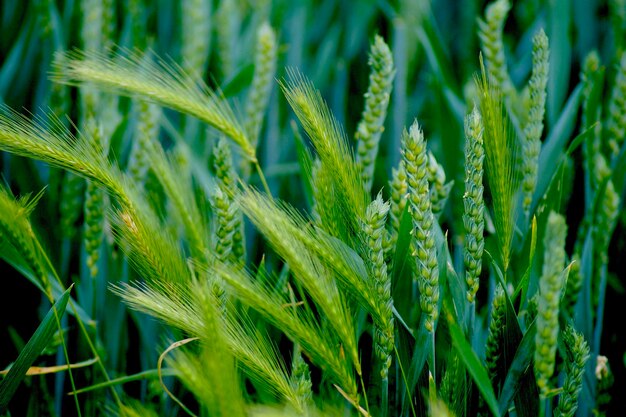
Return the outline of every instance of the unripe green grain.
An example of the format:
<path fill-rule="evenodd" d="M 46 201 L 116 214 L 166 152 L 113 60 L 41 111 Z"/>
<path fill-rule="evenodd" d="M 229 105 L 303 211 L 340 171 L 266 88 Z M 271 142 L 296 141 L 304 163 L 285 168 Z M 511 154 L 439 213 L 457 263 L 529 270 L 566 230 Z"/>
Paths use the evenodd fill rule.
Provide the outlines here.
<path fill-rule="evenodd" d="M 312 385 L 310 371 L 308 364 L 304 360 L 299 345 L 295 346 L 293 354 L 291 379 L 291 383 L 300 399 L 301 403 L 305 405 L 310 403 L 312 399 Z"/>
<path fill-rule="evenodd" d="M 76 223 L 82 210 L 85 184 L 84 179 L 70 172 L 65 172 L 62 181 L 59 206 L 61 231 L 62 235 L 66 238 L 72 238 L 76 232 Z"/>
<path fill-rule="evenodd" d="M 506 308 L 506 298 L 502 286 L 498 284 L 494 296 L 491 309 L 491 319 L 489 325 L 489 330 L 486 345 L 486 366 L 492 383 L 494 383 L 497 375 L 497 371 L 498 363 L 503 352 L 501 343 L 503 334 Z"/>
<path fill-rule="evenodd" d="M 214 169 L 222 190 L 230 199 L 234 195 L 237 189 L 237 175 L 234 169 L 231 151 L 229 145 L 225 139 L 221 138 L 216 145 L 214 149 Z M 245 263 L 245 253 L 243 223 L 241 212 L 237 208 L 234 218 L 234 231 L 232 239 L 232 252 L 235 259 Z"/>
<path fill-rule="evenodd" d="M 365 107 L 355 135 L 357 142 L 357 163 L 360 169 L 364 188 L 367 193 L 371 192 L 375 165 L 381 135 L 384 129 L 384 123 L 395 73 L 393 62 L 392 53 L 382 37 L 376 35 L 370 51 L 369 65 L 371 69 L 368 89 L 365 95 Z"/>
<path fill-rule="evenodd" d="M 395 247 L 398 237 L 402 215 L 406 207 L 408 186 L 407 183 L 406 173 L 402 159 L 399 163 L 397 169 L 392 167 L 392 177 L 389 183 L 389 187 L 391 191 L 390 206 L 390 229 L 384 241 L 384 249 L 386 254 L 389 256 Z"/>
<path fill-rule="evenodd" d="M 479 280 L 482 269 L 482 259 L 484 248 L 484 213 L 485 207 L 483 197 L 483 177 L 484 173 L 483 164 L 484 159 L 483 132 L 480 113 L 476 107 L 466 119 L 465 124 L 465 135 L 466 139 L 465 152 L 465 184 L 464 205 L 465 211 L 463 217 L 465 232 L 464 250 L 465 278 L 467 286 L 466 297 L 469 303 L 473 303 L 479 287 Z"/>
<path fill-rule="evenodd" d="M 620 61 L 610 99 L 608 107 L 608 111 L 607 130 L 610 150 L 613 156 L 618 155 L 624 141 L 624 136 L 626 132 L 626 52 L 622 52 Z"/>
<path fill-rule="evenodd" d="M 438 218 L 442 212 L 448 199 L 453 183 L 453 181 L 446 183 L 446 177 L 444 169 L 437 161 L 433 153 L 429 151 L 428 154 L 428 178 L 430 185 L 429 197 L 431 201 L 431 205 L 434 217 Z"/>
<path fill-rule="evenodd" d="M 276 71 L 277 50 L 276 39 L 276 35 L 268 23 L 263 23 L 259 28 L 257 32 L 257 45 L 255 55 L 255 68 L 254 77 L 248 95 L 245 108 L 246 120 L 245 128 L 249 138 L 253 147 L 256 148 L 258 143 L 259 135 L 262 125 L 263 118 L 266 113 L 272 87 Z"/>
<path fill-rule="evenodd" d="M 434 235 L 434 219 L 429 196 L 428 173 L 428 159 L 425 140 L 417 122 L 414 122 L 409 131 L 403 131 L 403 158 L 407 175 L 408 193 L 408 203 L 413 221 L 414 255 L 417 264 L 415 275 L 420 293 L 420 305 L 425 318 L 424 322 L 426 329 L 430 332 L 434 332 L 436 323 L 439 313 L 439 274 Z"/>
<path fill-rule="evenodd" d="M 565 242 L 567 231 L 567 226 L 564 217 L 552 211 L 548 218 L 544 240 L 544 260 L 542 273 L 539 283 L 539 292 L 537 321 L 537 333 L 535 339 L 535 362 L 534 366 L 537 384 L 543 397 L 549 390 L 549 381 L 554 371 L 559 325 L 558 317 L 560 298 L 565 276 L 563 272 L 565 261 Z"/>
<path fill-rule="evenodd" d="M 523 209 L 528 217 L 537 180 L 538 164 L 541 147 L 541 138 L 543 130 L 543 120 L 545 112 L 546 98 L 546 91 L 548 76 L 549 60 L 548 39 L 542 28 L 533 39 L 533 69 L 529 84 L 529 112 L 524 131 L 525 141 L 522 147 L 523 155 L 523 162 L 522 171 Z"/>
<path fill-rule="evenodd" d="M 214 191 L 212 198 L 212 203 L 216 221 L 215 231 L 217 239 L 215 243 L 215 252 L 218 259 L 223 262 L 229 261 L 234 262 L 238 261 L 234 257 L 232 252 L 233 246 L 233 239 L 237 224 L 236 217 L 238 213 L 237 207 L 224 191 L 218 185 Z"/>
<path fill-rule="evenodd" d="M 485 16 L 485 20 L 478 19 L 479 33 L 479 37 L 482 44 L 482 48 L 490 75 L 495 82 L 499 90 L 502 91 L 506 98 L 512 98 L 515 94 L 515 89 L 510 79 L 508 72 L 504 51 L 504 46 L 502 38 L 504 24 L 511 7 L 509 0 L 498 0 L 489 4 L 486 9 Z"/>
<path fill-rule="evenodd" d="M 100 251 L 104 236 L 104 217 L 105 191 L 92 181 L 87 181 L 85 195 L 84 218 L 84 235 L 83 235 L 86 253 L 86 262 L 91 278 L 95 278 L 98 273 L 98 261 L 100 257 Z M 102 127 L 93 119 L 89 119 L 87 124 L 94 146 L 97 146 L 104 156 L 104 151 L 102 147 Z"/>
<path fill-rule="evenodd" d="M 393 301 L 391 297 L 391 281 L 388 273 L 384 255 L 383 240 L 385 236 L 385 226 L 387 214 L 389 210 L 389 204 L 384 202 L 380 194 L 366 209 L 366 218 L 363 226 L 367 249 L 367 265 L 379 305 L 383 320 L 376 322 L 374 340 L 376 353 L 381 363 L 380 376 L 385 380 L 388 376 L 388 371 L 391 364 L 391 354 L 394 344 Z"/>
<path fill-rule="evenodd" d="M 195 77 L 202 78 L 204 74 L 209 53 L 211 30 L 211 1 L 207 0 L 183 0 L 181 4 L 182 28 L 182 47 L 181 54 L 185 71 Z"/>
<path fill-rule="evenodd" d="M 148 159 L 148 151 L 151 141 L 158 141 L 159 121 L 161 114 L 161 110 L 159 106 L 145 101 L 141 101 L 137 103 L 138 111 L 138 119 L 135 131 L 135 137 L 128 167 L 128 173 L 136 186 L 143 186 L 146 180 L 147 173 L 149 168 Z"/>
<path fill-rule="evenodd" d="M 582 388 L 585 365 L 589 357 L 589 348 L 582 334 L 577 333 L 571 325 L 569 325 L 563 335 L 564 344 L 566 348 L 565 369 L 565 378 L 562 389 L 563 390 L 559 397 L 558 405 L 555 411 L 555 417 L 573 417 L 578 407 L 578 396 Z"/>

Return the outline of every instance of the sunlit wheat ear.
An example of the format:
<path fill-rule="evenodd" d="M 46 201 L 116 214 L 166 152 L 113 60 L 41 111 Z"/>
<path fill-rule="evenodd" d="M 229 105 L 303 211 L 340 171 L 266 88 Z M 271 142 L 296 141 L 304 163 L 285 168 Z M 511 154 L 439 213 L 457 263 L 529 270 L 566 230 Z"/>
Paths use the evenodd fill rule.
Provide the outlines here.
<path fill-rule="evenodd" d="M 255 151 L 241 125 L 230 106 L 221 94 L 212 90 L 200 80 L 189 75 L 179 66 L 168 64 L 162 61 L 155 63 L 136 53 L 128 53 L 128 57 L 119 54 L 112 58 L 103 53 L 74 51 L 62 53 L 56 55 L 51 77 L 54 81 L 71 85 L 91 84 L 103 90 L 125 95 L 143 97 L 164 106 L 200 119 L 232 139 L 250 160 L 256 161 Z"/>
<path fill-rule="evenodd" d="M 221 278 L 243 303 L 256 310 L 269 321 L 281 329 L 290 339 L 299 344 L 314 363 L 331 376 L 353 399 L 357 399 L 357 390 L 352 367 L 339 346 L 339 340 L 330 329 L 320 327 L 309 308 L 304 305 L 300 307 L 292 305 L 290 301 L 272 289 L 267 288 L 240 268 L 231 266 L 216 262 L 211 268 L 212 272 Z"/>
<path fill-rule="evenodd" d="M 125 187 L 126 180 L 118 169 L 110 164 L 92 144 L 90 138 L 82 136 L 74 137 L 56 117 L 50 115 L 48 122 L 38 117 L 32 120 L 6 107 L 1 107 L 0 112 L 0 150 L 42 161 L 54 166 L 62 168 L 89 179 L 95 182 L 104 188 L 122 204 L 128 206 L 132 205 L 127 194 Z"/>
<path fill-rule="evenodd" d="M 289 80 L 281 82 L 282 89 L 287 99 L 307 133 L 321 161 L 321 169 L 332 174 L 332 184 L 336 197 L 335 203 L 339 211 L 344 213 L 343 220 L 348 226 L 348 233 L 354 233 L 360 229 L 358 222 L 364 215 L 367 200 L 356 163 L 354 159 L 343 130 L 320 95 L 309 80 L 295 70 L 289 70 Z"/>
<path fill-rule="evenodd" d="M 479 92 L 480 110 L 483 122 L 483 136 L 487 177 L 492 199 L 494 221 L 499 244 L 500 254 L 503 262 L 504 270 L 508 269 L 516 215 L 515 195 L 519 185 L 519 175 L 515 165 L 517 148 L 517 141 L 514 135 L 514 131 L 508 118 L 501 93 L 488 77 L 481 59 L 482 76 L 476 79 Z"/>
<path fill-rule="evenodd" d="M 292 231 L 306 227 L 301 216 L 291 215 L 272 199 L 261 197 L 253 192 L 249 192 L 237 199 L 243 211 L 269 242 L 279 256 L 289 265 L 294 277 L 306 290 L 327 318 L 330 325 L 336 331 L 343 343 L 347 354 L 360 374 L 360 361 L 357 348 L 356 333 L 352 317 L 344 297 L 337 286 L 334 275 L 329 268 L 323 264 L 313 249 L 304 244 Z"/>
<path fill-rule="evenodd" d="M 373 317 L 375 321 L 385 322 L 385 314 L 377 298 L 375 289 L 368 277 L 367 271 L 362 259 L 350 248 L 342 242 L 320 229 L 311 227 L 299 212 L 286 204 L 279 203 L 251 189 L 246 189 L 244 193 L 238 198 L 243 211 L 260 230 L 273 229 L 275 224 L 280 224 L 289 241 L 296 241 L 313 253 L 322 261 L 325 266 L 335 272 L 335 276 L 342 288 L 359 301 Z"/>
<path fill-rule="evenodd" d="M 253 380 L 262 387 L 285 400 L 298 411 L 303 412 L 305 405 L 304 398 L 298 391 L 298 387 L 292 384 L 282 357 L 276 346 L 269 340 L 269 336 L 261 334 L 254 326 L 250 319 L 244 316 L 239 317 L 227 316 L 224 322 L 223 334 L 228 346 L 240 365 Z"/>

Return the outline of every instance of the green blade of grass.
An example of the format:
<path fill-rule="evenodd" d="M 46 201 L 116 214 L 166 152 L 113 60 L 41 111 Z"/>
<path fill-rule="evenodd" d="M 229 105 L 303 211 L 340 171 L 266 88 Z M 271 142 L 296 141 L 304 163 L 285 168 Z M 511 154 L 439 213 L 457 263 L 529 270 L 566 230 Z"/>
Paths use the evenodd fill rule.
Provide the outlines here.
<path fill-rule="evenodd" d="M 548 189 L 552 178 L 558 167 L 565 150 L 566 143 L 570 137 L 577 121 L 578 108 L 582 97 L 582 86 L 578 85 L 572 93 L 561 114 L 543 145 L 539 159 L 539 165 L 538 180 L 532 205 L 531 212 L 534 212 L 539 202 Z"/>
<path fill-rule="evenodd" d="M 71 290 L 71 286 L 62 295 L 48 312 L 29 341 L 21 352 L 5 378 L 0 385 L 0 412 L 4 412 L 8 404 L 28 370 L 46 347 L 52 338 L 58 325 L 58 321 L 65 311 Z"/>
<path fill-rule="evenodd" d="M 498 404 L 493 388 L 486 370 L 476 354 L 468 342 L 467 342 L 459 325 L 452 320 L 449 320 L 448 323 L 453 345 L 464 365 L 471 376 L 482 395 L 490 410 L 494 416 L 500 416 Z"/>
<path fill-rule="evenodd" d="M 519 345 L 512 362 L 507 373 L 500 396 L 498 400 L 498 405 L 501 415 L 505 415 L 511 401 L 519 392 L 521 388 L 521 380 L 526 375 L 533 377 L 531 364 L 533 359 L 536 328 L 534 321 L 527 331 Z"/>

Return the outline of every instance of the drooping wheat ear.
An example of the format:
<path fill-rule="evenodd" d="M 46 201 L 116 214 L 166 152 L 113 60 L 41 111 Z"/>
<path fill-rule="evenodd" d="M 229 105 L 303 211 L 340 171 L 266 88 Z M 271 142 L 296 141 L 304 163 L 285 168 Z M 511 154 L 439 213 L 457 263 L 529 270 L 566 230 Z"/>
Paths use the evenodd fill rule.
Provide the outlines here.
<path fill-rule="evenodd" d="M 503 29 L 505 21 L 511 8 L 509 0 L 496 0 L 488 5 L 485 12 L 485 20 L 478 19 L 479 33 L 479 37 L 482 44 L 482 48 L 490 75 L 493 79 L 498 89 L 502 92 L 506 99 L 515 97 L 515 89 L 512 83 L 508 72 L 504 50 L 503 37 Z"/>
<path fill-rule="evenodd" d="M 545 396 L 549 389 L 549 381 L 554 371 L 555 359 L 559 329 L 559 306 L 561 293 L 566 275 L 563 270 L 565 262 L 565 242 L 567 231 L 567 225 L 563 216 L 551 211 L 547 222 L 544 240 L 544 259 L 542 273 L 539 283 L 539 292 L 537 321 L 537 331 L 535 339 L 534 370 L 541 395 Z"/>
<path fill-rule="evenodd" d="M 367 194 L 371 193 L 375 163 L 381 135 L 384 129 L 384 124 L 395 73 L 392 54 L 382 37 L 376 35 L 370 51 L 369 61 L 370 71 L 368 91 L 365 95 L 365 107 L 355 135 L 357 142 L 357 163 L 360 169 L 363 185 Z"/>
<path fill-rule="evenodd" d="M 367 247 L 367 264 L 380 307 L 383 314 L 384 321 L 376 323 L 374 340 L 376 353 L 381 363 L 380 374 L 382 379 L 386 380 L 388 376 L 388 371 L 391 365 L 391 354 L 394 344 L 393 301 L 391 297 L 391 280 L 388 274 L 384 255 L 383 242 L 385 235 L 385 226 L 387 214 L 389 210 L 389 204 L 383 201 L 381 194 L 367 207 L 364 225 L 364 231 Z"/>
<path fill-rule="evenodd" d="M 83 236 L 86 254 L 86 263 L 91 277 L 94 278 L 98 275 L 98 261 L 100 257 L 101 248 L 104 237 L 105 203 L 105 192 L 98 185 L 91 181 L 87 181 L 85 193 L 84 218 L 84 231 Z M 102 128 L 96 120 L 92 118 L 87 120 L 87 128 L 93 141 L 93 146 L 97 148 L 102 155 L 102 158 L 106 158 L 105 150 L 102 145 Z"/>
<path fill-rule="evenodd" d="M 584 59 L 581 77 L 583 84 L 583 91 L 582 114 L 581 119 L 582 129 L 586 129 L 591 128 L 594 123 L 598 122 L 593 129 L 593 133 L 587 136 L 582 145 L 583 161 L 586 171 L 589 175 L 591 189 L 595 190 L 598 184 L 595 181 L 595 156 L 601 152 L 601 146 L 602 124 L 600 123 L 602 107 L 598 103 L 599 96 L 602 92 L 603 82 L 603 70 L 600 63 L 600 57 L 596 51 L 592 51 Z"/>
<path fill-rule="evenodd" d="M 62 182 L 59 207 L 60 215 L 61 233 L 66 238 L 72 238 L 76 232 L 76 223 L 82 211 L 85 183 L 84 179 L 70 172 L 65 172 Z"/>
<path fill-rule="evenodd" d="M 357 398 L 357 389 L 352 368 L 342 352 L 337 348 L 339 341 L 333 336 L 333 332 L 321 329 L 309 309 L 297 309 L 290 306 L 290 302 L 274 290 L 265 287 L 242 269 L 232 267 L 216 262 L 213 266 L 213 272 L 225 281 L 230 289 L 235 293 L 242 302 L 256 310 L 268 320 L 279 328 L 292 340 L 298 343 L 316 365 L 326 372 L 353 398 Z"/>
<path fill-rule="evenodd" d="M 541 138 L 543 130 L 543 120 L 545 112 L 546 98 L 546 92 L 549 64 L 549 50 L 548 39 L 544 32 L 541 28 L 533 39 L 533 65 L 532 74 L 528 85 L 530 97 L 529 111 L 524 130 L 525 141 L 522 147 L 523 155 L 523 164 L 522 168 L 523 176 L 522 186 L 523 194 L 523 211 L 528 217 L 537 180 L 538 163 L 541 146 Z"/>
<path fill-rule="evenodd" d="M 252 207 L 261 207 L 260 211 L 256 209 L 259 214 L 249 215 L 250 219 L 260 229 L 276 230 L 276 225 L 280 225 L 283 230 L 278 232 L 288 240 L 294 239 L 318 257 L 326 267 L 335 272 L 335 277 L 342 286 L 345 291 L 361 303 L 373 317 L 374 321 L 384 321 L 384 315 L 378 302 L 366 268 L 360 256 L 356 256 L 353 249 L 320 228 L 312 227 L 308 221 L 302 217 L 301 213 L 286 204 L 277 202 L 271 198 L 247 188 L 245 193 L 240 197 L 240 201 L 249 200 Z M 248 214 L 247 205 L 242 205 L 243 212 Z"/>
<path fill-rule="evenodd" d="M 155 63 L 139 55 L 130 53 L 126 56 L 118 55 L 111 59 L 102 53 L 73 51 L 56 55 L 51 78 L 57 82 L 73 85 L 91 84 L 101 89 L 131 96 L 140 96 L 185 114 L 196 117 L 227 136 L 239 145 L 245 155 L 252 161 L 256 161 L 255 151 L 241 125 L 230 106 L 221 94 L 212 90 L 199 79 L 189 76 L 181 67 L 169 65 L 162 61 Z"/>
<path fill-rule="evenodd" d="M 402 160 L 399 163 L 397 169 L 392 167 L 392 177 L 389 184 L 391 192 L 390 207 L 390 229 L 387 238 L 384 243 L 385 247 L 385 251 L 388 255 L 393 249 L 397 241 L 400 227 L 401 218 L 407 203 L 407 197 L 408 187 L 405 166 Z"/>
<path fill-rule="evenodd" d="M 210 283 L 206 280 L 196 280 L 190 284 L 190 302 L 197 316 L 196 321 L 201 324 L 201 333 L 198 333 L 200 350 L 191 351 L 186 348 L 177 349 L 172 352 L 172 359 L 168 361 L 180 379 L 197 398 L 206 414 L 210 415 L 243 417 L 246 413 L 235 362 L 228 345 L 224 332 L 224 327 L 219 318 L 215 301 L 208 287 Z"/>
<path fill-rule="evenodd" d="M 276 36 L 273 30 L 269 24 L 265 22 L 259 28 L 257 32 L 257 45 L 255 55 L 255 66 L 254 77 L 248 95 L 245 109 L 246 121 L 245 128 L 253 147 L 257 147 L 259 136 L 261 130 L 263 119 L 267 109 L 276 71 L 277 51 Z"/>
<path fill-rule="evenodd" d="M 207 0 L 183 0 L 181 4 L 182 32 L 181 51 L 183 67 L 186 72 L 200 78 L 204 76 L 206 65 L 208 60 L 211 40 L 211 1 Z"/>
<path fill-rule="evenodd" d="M 240 313 L 239 319 L 229 316 L 224 320 L 223 331 L 225 340 L 233 355 L 246 372 L 256 383 L 289 402 L 298 412 L 302 412 L 307 404 L 298 386 L 293 384 L 293 374 L 290 379 L 284 360 L 274 345 L 269 341 L 267 336 L 258 331 L 248 317 Z"/>
<path fill-rule="evenodd" d="M 180 222 L 189 241 L 190 248 L 193 256 L 198 259 L 203 258 L 209 245 L 207 233 L 201 233 L 205 230 L 206 219 L 198 207 L 190 179 L 184 175 L 185 171 L 184 167 L 180 165 L 180 159 L 173 158 L 166 155 L 159 142 L 154 141 L 148 148 L 148 156 L 151 169 L 161 184 L 167 197 L 172 203 L 174 218 Z"/>
<path fill-rule="evenodd" d="M 257 193 L 251 191 L 239 196 L 237 200 L 245 214 L 269 242 L 276 252 L 289 266 L 294 277 L 309 294 L 327 318 L 330 326 L 335 329 L 344 346 L 347 354 L 360 374 L 360 363 L 353 320 L 343 295 L 337 287 L 335 278 L 330 269 L 323 265 L 313 251 L 299 241 L 292 231 L 301 227 L 301 218 L 285 216 L 283 211 L 269 199 L 262 197 Z"/>
<path fill-rule="evenodd" d="M 617 156 L 624 141 L 624 136 L 626 132 L 626 50 L 621 55 L 620 63 L 617 72 L 614 85 L 612 90 L 608 108 L 608 113 L 607 128 L 609 140 L 609 146 L 613 156 Z"/>
<path fill-rule="evenodd" d="M 47 121 L 40 118 L 30 120 L 25 116 L 17 113 L 6 107 L 0 107 L 0 150 L 43 161 L 51 165 L 65 169 L 96 182 L 103 187 L 123 205 L 127 207 L 132 206 L 125 185 L 125 180 L 120 171 L 107 160 L 102 158 L 102 154 L 92 145 L 88 137 L 82 136 L 78 138 L 74 137 L 60 121 L 53 116 L 49 116 Z"/>
<path fill-rule="evenodd" d="M 214 210 L 216 227 L 215 228 L 216 239 L 215 246 L 215 253 L 218 259 L 223 262 L 227 262 L 235 263 L 237 260 L 233 252 L 233 238 L 237 223 L 236 217 L 239 213 L 236 205 L 221 188 L 218 184 L 213 191 L 212 200 L 212 205 Z"/>
<path fill-rule="evenodd" d="M 420 293 L 420 305 L 425 318 L 424 325 L 429 332 L 434 332 L 436 323 L 439 313 L 439 274 L 434 233 L 434 221 L 429 194 L 428 175 L 428 159 L 425 139 L 416 120 L 410 128 L 409 132 L 403 131 L 403 145 L 402 154 L 407 175 L 408 193 L 408 202 L 413 222 L 413 238 L 414 250 L 413 255 L 417 264 L 415 280 L 416 278 Z"/>
<path fill-rule="evenodd" d="M 32 198 L 28 196 L 19 198 L 15 198 L 5 186 L 0 185 L 0 246 L 7 251 L 6 245 L 7 243 L 16 251 L 39 282 L 41 289 L 47 292 L 50 290 L 50 284 L 48 278 L 48 269 L 40 251 L 37 239 L 28 218 L 43 194 L 41 193 Z"/>
<path fill-rule="evenodd" d="M 486 73 L 481 59 L 482 78 L 477 80 L 480 103 L 480 112 L 483 123 L 483 137 L 485 153 L 486 171 L 493 202 L 494 221 L 499 243 L 504 269 L 508 268 L 516 214 L 514 196 L 519 184 L 518 173 L 515 167 L 517 143 L 511 124 L 507 116 L 501 92 L 491 81 Z"/>
<path fill-rule="evenodd" d="M 149 168 L 148 157 L 149 148 L 152 141 L 158 141 L 159 126 L 159 122 L 161 115 L 161 111 L 160 107 L 154 104 L 143 101 L 137 102 L 138 119 L 136 125 L 133 145 L 127 169 L 128 174 L 133 183 L 142 188 L 146 180 Z"/>
<path fill-rule="evenodd" d="M 237 191 L 237 175 L 234 169 L 230 146 L 225 139 L 220 138 L 213 151 L 214 159 L 214 169 L 222 190 L 232 201 Z M 233 256 L 240 261 L 245 260 L 244 232 L 242 215 L 238 207 L 237 207 L 234 219 L 234 230 L 232 248 Z"/>
<path fill-rule="evenodd" d="M 465 124 L 465 177 L 464 212 L 463 219 L 465 230 L 464 252 L 465 278 L 467 286 L 466 297 L 469 303 L 473 303 L 479 287 L 479 280 L 482 269 L 482 259 L 484 248 L 484 215 L 485 207 L 483 197 L 483 163 L 484 159 L 483 132 L 481 117 L 477 107 L 474 107 L 472 113 L 466 117 Z"/>
<path fill-rule="evenodd" d="M 502 340 L 504 326 L 505 322 L 506 304 L 506 300 L 504 290 L 499 283 L 496 288 L 492 304 L 490 317 L 489 330 L 486 345 L 486 366 L 491 380 L 495 386 L 497 375 L 497 371 L 501 355 L 503 351 Z"/>
<path fill-rule="evenodd" d="M 360 229 L 359 219 L 364 217 L 367 199 L 362 184 L 359 171 L 342 128 L 331 112 L 321 95 L 314 87 L 312 83 L 296 71 L 289 71 L 289 81 L 281 82 L 281 86 L 287 99 L 311 140 L 321 161 L 321 170 L 326 171 L 333 188 L 335 206 L 333 214 L 342 217 L 343 232 L 339 234 L 347 238 L 357 233 Z"/>
<path fill-rule="evenodd" d="M 578 396 L 582 388 L 584 371 L 586 363 L 589 357 L 589 347 L 582 334 L 576 332 L 571 323 L 563 334 L 564 344 L 566 348 L 565 369 L 566 376 L 563 385 L 563 390 L 560 395 L 557 408 L 555 411 L 555 417 L 573 417 L 578 407 Z"/>
<path fill-rule="evenodd" d="M 227 78 L 233 73 L 234 59 L 234 52 L 240 18 L 237 4 L 235 0 L 221 0 L 215 15 L 216 37 L 217 56 L 219 73 L 223 80 Z"/>

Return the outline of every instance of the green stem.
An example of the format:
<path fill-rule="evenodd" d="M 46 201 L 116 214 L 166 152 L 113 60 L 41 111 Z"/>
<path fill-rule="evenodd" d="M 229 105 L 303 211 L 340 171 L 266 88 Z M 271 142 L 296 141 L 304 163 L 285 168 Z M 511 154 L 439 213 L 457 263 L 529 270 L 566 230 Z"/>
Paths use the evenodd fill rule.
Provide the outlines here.
<path fill-rule="evenodd" d="M 271 198 L 271 192 L 268 184 L 258 161 L 259 160 L 256 160 L 253 162 L 262 184 L 267 195 Z"/>

